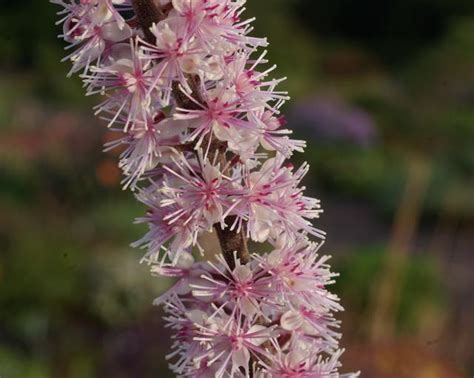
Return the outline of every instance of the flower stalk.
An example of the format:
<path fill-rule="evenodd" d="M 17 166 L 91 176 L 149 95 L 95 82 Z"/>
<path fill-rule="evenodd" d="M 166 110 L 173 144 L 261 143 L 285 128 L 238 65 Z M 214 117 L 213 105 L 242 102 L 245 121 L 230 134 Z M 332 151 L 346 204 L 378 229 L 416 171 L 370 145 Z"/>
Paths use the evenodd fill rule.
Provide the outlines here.
<path fill-rule="evenodd" d="M 228 263 L 232 266 L 234 265 L 234 252 L 236 252 L 238 259 L 244 264 L 248 263 L 249 259 L 249 253 L 247 245 L 247 239 L 243 231 L 239 232 L 235 232 L 228 229 L 222 228 L 218 224 L 214 226 L 217 233 L 223 255 Z M 146 38 L 149 43 L 154 43 L 155 37 L 150 31 L 150 27 L 164 19 L 163 11 L 157 6 L 154 0 L 132 0 L 133 7 L 140 26 Z M 195 104 L 187 97 L 183 95 L 178 85 L 173 85 L 173 93 L 178 105 L 183 108 L 194 108 Z M 198 87 L 199 78 L 194 75 L 189 75 L 187 78 L 191 88 L 191 96 L 196 99 L 200 99 Z M 225 155 L 219 152 L 219 146 L 213 146 L 219 156 L 218 158 L 224 166 L 226 164 Z"/>

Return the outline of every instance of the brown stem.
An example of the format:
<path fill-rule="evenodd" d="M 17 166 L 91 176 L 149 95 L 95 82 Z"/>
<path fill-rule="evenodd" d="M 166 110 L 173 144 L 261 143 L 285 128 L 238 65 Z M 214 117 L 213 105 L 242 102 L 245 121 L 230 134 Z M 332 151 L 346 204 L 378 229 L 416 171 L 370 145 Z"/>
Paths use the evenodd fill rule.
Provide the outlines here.
<path fill-rule="evenodd" d="M 150 28 L 153 24 L 153 23 L 157 23 L 164 19 L 164 15 L 160 8 L 156 6 L 154 0 L 133 0 L 132 2 L 133 8 L 145 37 L 149 43 L 155 43 L 155 36 L 151 33 Z"/>
<path fill-rule="evenodd" d="M 248 263 L 250 259 L 244 227 L 242 228 L 241 232 L 236 232 L 232 231 L 228 228 L 222 229 L 219 223 L 214 225 L 220 243 L 223 255 L 232 270 L 235 267 L 234 256 L 235 251 L 238 258 L 242 264 Z M 150 28 L 154 23 L 157 23 L 164 19 L 165 15 L 164 11 L 159 8 L 154 0 L 132 0 L 133 7 L 140 26 L 148 43 L 155 43 L 155 36 L 151 33 Z M 182 93 L 177 83 L 173 84 L 173 94 L 176 102 L 179 107 L 187 109 L 195 109 L 197 105 Z M 198 102 L 202 102 L 202 97 L 199 91 L 200 82 L 198 76 L 188 75 L 188 81 L 192 91 L 192 97 Z M 226 161 L 225 152 L 216 152 L 220 154 L 219 160 L 223 169 L 226 165 Z M 229 225 L 233 223 L 235 218 L 230 216 L 228 220 Z"/>
<path fill-rule="evenodd" d="M 232 231 L 228 228 L 222 229 L 220 225 L 216 224 L 214 227 L 217 233 L 224 257 L 230 268 L 233 269 L 235 265 L 233 254 L 235 250 L 237 252 L 237 256 L 242 264 L 246 264 L 250 261 L 250 256 L 248 248 L 244 228 L 238 233 Z M 235 217 L 232 216 L 228 218 L 230 225 L 235 221 Z"/>

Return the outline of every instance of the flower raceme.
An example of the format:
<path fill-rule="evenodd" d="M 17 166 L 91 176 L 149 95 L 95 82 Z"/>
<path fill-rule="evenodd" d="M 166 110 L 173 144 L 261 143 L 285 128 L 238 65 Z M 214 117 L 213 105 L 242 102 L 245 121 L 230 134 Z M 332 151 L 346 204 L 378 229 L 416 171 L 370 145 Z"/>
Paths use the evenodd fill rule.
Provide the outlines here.
<path fill-rule="evenodd" d="M 274 68 L 265 60 L 267 40 L 250 36 L 252 19 L 242 19 L 245 0 L 51 0 L 61 7 L 62 38 L 69 44 L 67 60 L 72 62 L 70 74 L 79 72 L 88 94 L 105 97 L 94 110 L 121 136 L 105 145 L 105 149 L 121 148 L 119 165 L 124 175 L 123 186 L 135 192 L 136 198 L 148 208 L 146 214 L 135 222 L 147 224 L 148 232 L 133 245 L 145 250 L 143 261 L 149 263 L 154 276 L 176 278 L 176 284 L 154 302 L 165 309 L 167 326 L 174 331 L 174 345 L 169 357 L 170 367 L 178 377 L 340 377 L 339 323 L 332 314 L 342 310 L 337 297 L 326 290 L 335 277 L 327 264 L 328 257 L 317 255 L 326 234 L 311 224 L 322 212 L 318 200 L 305 196 L 301 182 L 308 170 L 308 164 L 295 168 L 285 161 L 295 152 L 304 152 L 305 142 L 293 139 L 279 110 L 289 96 L 276 88 L 282 80 L 270 77 Z M 220 251 L 204 251 L 200 237 L 215 231 L 220 243 Z M 219 255 L 211 261 L 197 260 L 196 252 Z M 249 252 L 248 241 L 254 242 Z"/>

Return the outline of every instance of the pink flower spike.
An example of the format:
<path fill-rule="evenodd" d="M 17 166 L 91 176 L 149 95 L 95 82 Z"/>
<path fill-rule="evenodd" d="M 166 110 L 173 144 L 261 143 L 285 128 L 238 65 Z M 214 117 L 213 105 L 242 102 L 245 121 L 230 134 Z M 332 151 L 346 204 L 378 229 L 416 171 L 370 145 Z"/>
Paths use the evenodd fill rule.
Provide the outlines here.
<path fill-rule="evenodd" d="M 163 307 L 166 326 L 172 333 L 171 351 L 166 356 L 170 368 L 177 377 L 212 378 L 353 378 L 358 374 L 340 374 L 339 322 L 333 315 L 343 310 L 336 295 L 329 290 L 337 275 L 330 270 L 329 257 L 317 254 L 326 235 L 315 224 L 323 211 L 319 200 L 304 194 L 303 180 L 309 169 L 308 163 L 296 168 L 288 159 L 296 152 L 304 152 L 306 142 L 293 139 L 280 110 L 290 96 L 281 86 L 285 78 L 274 78 L 275 67 L 267 61 L 266 39 L 251 36 L 253 19 L 244 18 L 246 0 L 51 0 L 63 9 L 59 12 L 68 53 L 64 59 L 72 62 L 70 74 L 79 72 L 88 96 L 104 96 L 94 111 L 119 136 L 104 145 L 106 151 L 116 149 L 123 178 L 123 189 L 130 189 L 147 210 L 134 222 L 147 227 L 143 236 L 131 245 L 145 251 L 142 261 L 148 264 L 154 278 L 173 280 L 171 287 L 155 300 L 154 304 Z"/>

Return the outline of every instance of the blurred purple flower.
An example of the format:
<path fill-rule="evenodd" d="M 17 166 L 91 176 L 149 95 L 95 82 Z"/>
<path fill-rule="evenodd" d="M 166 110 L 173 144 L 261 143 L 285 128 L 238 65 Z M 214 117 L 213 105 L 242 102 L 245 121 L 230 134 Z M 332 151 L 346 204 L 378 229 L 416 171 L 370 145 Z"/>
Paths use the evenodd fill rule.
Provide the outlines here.
<path fill-rule="evenodd" d="M 289 122 L 295 130 L 317 141 L 343 141 L 352 143 L 362 147 L 368 147 L 374 144 L 377 138 L 377 130 L 374 121 L 368 112 L 346 103 L 341 100 L 328 97 L 312 97 L 301 102 L 292 108 L 289 114 Z"/>

